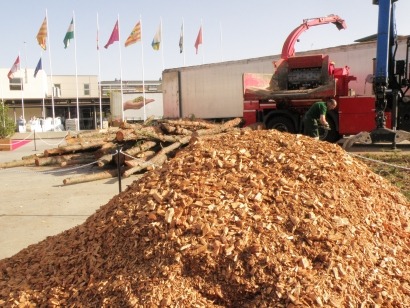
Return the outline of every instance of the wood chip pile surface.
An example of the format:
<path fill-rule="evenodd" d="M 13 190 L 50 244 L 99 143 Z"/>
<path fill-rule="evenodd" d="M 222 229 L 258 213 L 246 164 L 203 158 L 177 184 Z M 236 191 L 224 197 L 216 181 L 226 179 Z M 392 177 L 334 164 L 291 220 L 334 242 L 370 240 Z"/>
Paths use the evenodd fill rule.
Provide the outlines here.
<path fill-rule="evenodd" d="M 255 131 L 237 129 L 231 132 L 209 137 L 195 137 L 161 168 L 151 170 L 87 219 L 83 224 L 28 247 L 10 258 L 0 260 L 0 307 L 123 307 L 410 307 L 410 218 L 409 203 L 400 192 L 383 178 L 375 174 L 336 145 L 313 140 L 307 137 L 263 130 Z"/>

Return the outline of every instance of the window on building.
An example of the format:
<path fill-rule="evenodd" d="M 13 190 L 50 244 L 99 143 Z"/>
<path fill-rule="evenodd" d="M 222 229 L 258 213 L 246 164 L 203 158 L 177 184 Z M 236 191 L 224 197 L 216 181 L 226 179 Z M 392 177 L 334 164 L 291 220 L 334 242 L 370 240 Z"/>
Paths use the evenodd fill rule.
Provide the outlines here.
<path fill-rule="evenodd" d="M 11 91 L 22 91 L 23 89 L 23 85 L 22 78 L 11 78 L 9 82 L 9 87 Z"/>
<path fill-rule="evenodd" d="M 84 95 L 90 95 L 90 84 L 84 84 Z"/>
<path fill-rule="evenodd" d="M 54 98 L 55 97 L 61 97 L 61 84 L 54 84 L 53 91 Z"/>

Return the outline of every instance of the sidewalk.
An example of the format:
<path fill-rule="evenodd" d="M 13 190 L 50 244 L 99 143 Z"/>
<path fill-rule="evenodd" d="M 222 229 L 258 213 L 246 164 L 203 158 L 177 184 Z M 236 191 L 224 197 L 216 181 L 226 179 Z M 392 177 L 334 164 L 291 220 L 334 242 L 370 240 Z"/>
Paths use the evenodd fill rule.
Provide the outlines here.
<path fill-rule="evenodd" d="M 87 166 L 79 169 L 69 168 L 65 169 L 54 168 L 55 173 L 44 173 L 54 169 L 51 167 L 44 167 L 31 166 L 5 169 L 0 169 L 0 259 L 10 257 L 21 250 L 44 239 L 49 236 L 57 234 L 82 223 L 99 208 L 107 203 L 113 197 L 119 193 L 119 187 L 118 178 L 108 179 L 73 185 L 63 185 L 63 179 L 83 173 L 99 171 L 97 166 Z M 38 153 L 43 153 L 45 149 L 55 148 L 60 144 L 64 144 L 64 137 L 67 132 L 53 132 L 52 138 L 46 139 L 42 136 L 36 136 L 36 140 L 32 140 L 28 143 L 12 151 L 0 151 L 0 162 L 9 162 L 15 160 L 21 160 L 22 157 Z M 120 180 L 122 191 L 135 180 L 136 176 Z M 13 136 L 13 139 L 25 139 L 20 137 Z"/>

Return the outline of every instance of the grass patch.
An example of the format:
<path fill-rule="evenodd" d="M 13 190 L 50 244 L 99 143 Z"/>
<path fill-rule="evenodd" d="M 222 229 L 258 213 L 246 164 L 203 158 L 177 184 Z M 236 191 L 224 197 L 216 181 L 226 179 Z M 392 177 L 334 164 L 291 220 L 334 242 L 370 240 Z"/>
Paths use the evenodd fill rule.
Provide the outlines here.
<path fill-rule="evenodd" d="M 354 156 L 360 160 L 367 165 L 368 165 L 371 170 L 376 173 L 390 181 L 394 185 L 398 187 L 402 193 L 410 202 L 410 154 L 394 153 L 389 153 L 385 154 L 365 154 L 361 155 L 363 158 L 359 156 Z"/>

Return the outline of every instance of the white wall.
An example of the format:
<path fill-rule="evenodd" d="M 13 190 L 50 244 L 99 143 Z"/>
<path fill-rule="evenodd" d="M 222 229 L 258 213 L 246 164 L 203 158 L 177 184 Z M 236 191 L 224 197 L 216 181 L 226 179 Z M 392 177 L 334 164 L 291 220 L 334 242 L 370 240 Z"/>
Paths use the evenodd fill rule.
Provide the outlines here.
<path fill-rule="evenodd" d="M 47 77 L 44 71 L 39 71 L 35 79 L 34 76 L 34 69 L 27 69 L 27 83 L 26 80 L 26 76 L 25 69 L 22 69 L 13 74 L 15 78 L 23 78 L 23 85 L 24 91 L 15 90 L 11 92 L 9 85 L 9 80 L 7 76 L 10 69 L 0 68 L 0 97 L 3 99 L 16 99 L 20 100 L 26 98 L 42 99 L 47 93 Z"/>

